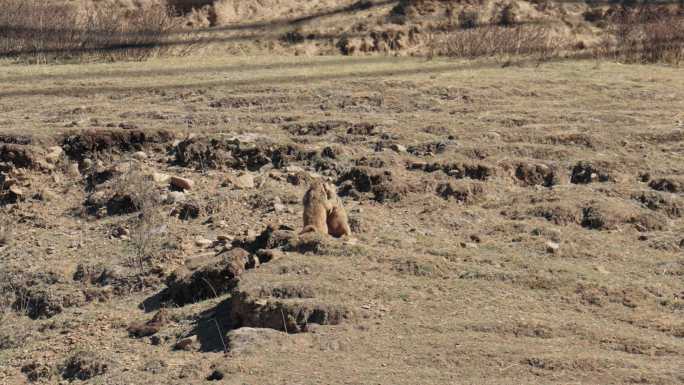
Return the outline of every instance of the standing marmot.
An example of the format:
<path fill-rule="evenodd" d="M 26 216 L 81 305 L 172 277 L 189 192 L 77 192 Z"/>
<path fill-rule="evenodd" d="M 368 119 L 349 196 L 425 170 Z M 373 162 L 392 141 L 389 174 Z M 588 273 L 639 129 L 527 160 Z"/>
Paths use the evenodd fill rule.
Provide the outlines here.
<path fill-rule="evenodd" d="M 337 238 L 351 235 L 351 231 L 348 221 L 347 214 L 338 195 L 334 185 L 318 180 L 313 180 L 303 199 L 304 210 L 303 217 L 304 227 L 300 234 L 311 232 L 317 232 L 321 234 L 328 234 Z"/>
<path fill-rule="evenodd" d="M 335 186 L 329 183 L 325 183 L 324 186 L 329 203 L 331 208 L 328 212 L 327 219 L 328 233 L 334 237 L 351 236 L 351 230 L 348 221 L 348 216 L 337 193 Z"/>
<path fill-rule="evenodd" d="M 303 214 L 303 221 L 304 227 L 300 234 L 311 232 L 317 232 L 321 234 L 328 234 L 328 228 L 327 221 L 328 213 L 331 211 L 332 207 L 327 197 L 327 192 L 323 182 L 319 180 L 315 180 L 311 182 L 310 187 L 305 194 L 303 200 L 304 211 Z"/>

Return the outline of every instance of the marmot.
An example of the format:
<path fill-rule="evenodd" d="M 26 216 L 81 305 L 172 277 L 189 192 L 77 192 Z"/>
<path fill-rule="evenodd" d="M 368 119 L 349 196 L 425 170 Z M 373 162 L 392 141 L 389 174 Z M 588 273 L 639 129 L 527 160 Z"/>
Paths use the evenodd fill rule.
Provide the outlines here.
<path fill-rule="evenodd" d="M 304 208 L 303 217 L 303 221 L 304 227 L 300 234 L 311 232 L 317 232 L 321 234 L 328 234 L 328 227 L 327 223 L 328 215 L 333 209 L 328 199 L 327 191 L 323 182 L 319 180 L 315 180 L 311 182 L 310 187 L 305 194 L 303 198 L 303 204 Z"/>
<path fill-rule="evenodd" d="M 327 221 L 328 233 L 332 236 L 338 238 L 344 236 L 351 236 L 351 230 L 348 221 L 348 216 L 337 193 L 335 186 L 329 183 L 325 183 L 324 186 L 330 209 L 327 215 Z"/>

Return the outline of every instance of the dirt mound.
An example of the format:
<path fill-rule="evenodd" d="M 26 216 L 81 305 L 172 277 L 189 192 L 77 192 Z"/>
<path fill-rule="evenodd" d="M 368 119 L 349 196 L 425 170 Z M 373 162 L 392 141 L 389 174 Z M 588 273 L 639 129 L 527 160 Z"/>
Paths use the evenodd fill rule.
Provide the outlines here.
<path fill-rule="evenodd" d="M 550 187 L 554 185 L 559 184 L 560 180 L 559 172 L 555 167 L 544 164 L 534 163 L 527 163 L 523 162 L 518 164 L 515 167 L 515 176 L 521 185 L 526 186 L 531 186 L 538 185 L 546 187 Z"/>
<path fill-rule="evenodd" d="M 6 166 L 20 168 L 29 168 L 37 166 L 41 158 L 38 149 L 30 145 L 12 144 L 0 144 L 0 169 L 4 163 Z"/>
<path fill-rule="evenodd" d="M 262 141 L 256 142 L 245 142 L 238 139 L 216 139 L 204 137 L 198 137 L 181 141 L 175 148 L 175 159 L 178 164 L 186 167 L 191 166 L 198 169 L 213 168 L 219 169 L 224 167 L 238 169 L 256 170 L 267 164 L 271 163 L 275 148 L 270 144 Z"/>
<path fill-rule="evenodd" d="M 627 204 L 613 200 L 606 200 L 591 203 L 582 209 L 582 215 L 581 224 L 584 228 L 599 230 L 616 230 L 625 224 L 632 225 L 640 231 L 664 230 L 667 226 L 667 222 L 663 216 L 650 212 L 645 212 Z"/>
<path fill-rule="evenodd" d="M 395 202 L 399 201 L 408 194 L 409 188 L 406 183 L 402 183 L 394 179 L 392 172 L 365 167 L 354 167 L 340 176 L 337 183 L 340 196 L 351 196 L 357 198 L 368 196 L 372 199 L 379 202 Z"/>
<path fill-rule="evenodd" d="M 337 325 L 350 317 L 350 311 L 344 306 L 321 303 L 311 299 L 296 299 L 263 301 L 263 297 L 254 296 L 246 292 L 240 292 L 231 299 L 232 318 L 236 327 L 249 327 L 268 328 L 283 331 L 289 333 L 305 332 L 310 324 L 326 325 Z"/>
<path fill-rule="evenodd" d="M 248 262 L 249 253 L 242 249 L 237 248 L 225 252 L 213 257 L 189 261 L 189 263 L 173 272 L 166 280 L 167 290 L 165 295 L 179 305 L 197 302 L 204 299 L 216 297 L 229 291 L 236 285 L 240 275 L 243 273 Z"/>
<path fill-rule="evenodd" d="M 452 181 L 439 184 L 436 189 L 436 194 L 445 199 L 446 200 L 454 199 L 458 202 L 465 204 L 472 204 L 482 200 L 485 195 L 485 187 L 483 183 L 479 182 L 464 181 L 458 180 L 460 181 Z"/>
<path fill-rule="evenodd" d="M 574 166 L 571 171 L 571 183 L 578 184 L 588 184 L 594 182 L 602 182 L 615 181 L 609 170 L 609 165 L 605 163 L 601 164 L 581 161 Z"/>
<path fill-rule="evenodd" d="M 61 364 L 60 368 L 60 372 L 65 380 L 78 380 L 85 381 L 97 376 L 105 374 L 111 366 L 110 362 L 99 354 L 91 351 L 78 351 L 70 356 L 66 361 Z"/>
<path fill-rule="evenodd" d="M 62 141 L 62 146 L 66 154 L 71 158 L 80 161 L 88 157 L 96 157 L 104 153 L 130 152 L 143 150 L 146 146 L 151 145 L 167 143 L 174 139 L 174 133 L 164 130 L 144 130 L 134 129 L 130 130 L 120 129 L 104 129 L 102 130 L 88 130 L 72 134 L 67 134 Z"/>
<path fill-rule="evenodd" d="M 684 193 L 684 177 L 674 176 L 672 177 L 665 177 L 652 180 L 649 184 L 650 187 L 655 190 L 668 192 L 673 193 Z"/>
<path fill-rule="evenodd" d="M 487 180 L 495 174 L 495 169 L 491 166 L 485 164 L 467 163 L 458 163 L 454 162 L 450 163 L 436 163 L 414 162 L 406 166 L 410 170 L 420 170 L 429 173 L 437 171 L 441 171 L 447 175 L 459 179 L 467 178 L 479 180 Z"/>

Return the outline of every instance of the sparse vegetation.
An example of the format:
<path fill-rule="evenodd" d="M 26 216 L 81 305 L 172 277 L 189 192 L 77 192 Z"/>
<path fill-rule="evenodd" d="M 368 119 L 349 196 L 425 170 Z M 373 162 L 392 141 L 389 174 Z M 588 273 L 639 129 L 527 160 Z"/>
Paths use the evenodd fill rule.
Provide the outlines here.
<path fill-rule="evenodd" d="M 457 30 L 448 33 L 443 44 L 441 54 L 449 57 L 470 58 L 489 57 L 532 56 L 537 58 L 541 61 L 547 60 L 555 55 L 561 48 L 558 41 L 553 38 L 549 29 L 542 26 L 525 26 L 521 25 L 516 27 L 484 26 L 475 29 Z"/>
<path fill-rule="evenodd" d="M 603 38 L 603 43 L 598 47 L 600 56 L 628 63 L 667 63 L 677 65 L 684 59 L 684 19 L 677 9 L 646 3 L 642 5 L 618 8 L 609 18 L 608 30 L 611 34 Z"/>
<path fill-rule="evenodd" d="M 182 7 L 172 17 L 196 28 L 194 37 L 213 41 L 202 56 L 157 58 L 144 62 L 90 63 L 129 57 L 90 56 L 70 47 L 70 59 L 29 55 L 0 64 L 0 383 L 200 384 L 210 380 L 245 383 L 496 384 L 683 384 L 684 312 L 684 164 L 680 156 L 684 139 L 684 73 L 676 67 L 672 47 L 657 52 L 643 46 L 650 23 L 616 28 L 612 21 L 621 5 L 597 3 L 604 12 L 593 20 L 584 4 L 515 0 L 506 12 L 507 0 L 448 1 L 262 0 L 173 0 Z M 325 196 L 316 207 L 320 226 L 339 236 L 341 206 L 349 217 L 350 238 L 302 232 L 305 193 L 315 179 L 325 179 Z M 480 11 L 476 28 L 461 28 L 457 17 L 464 8 Z M 114 0 L 134 13 L 148 0 Z M 597 47 L 600 36 L 627 36 L 623 54 L 612 37 Z M 572 57 L 593 52 L 601 65 Z M 58 62 L 66 65 L 25 65 L 21 62 Z M 539 68 L 527 62 L 554 58 Z M 420 57 L 431 49 L 433 61 Z"/>
<path fill-rule="evenodd" d="M 120 179 L 118 184 L 119 194 L 131 197 L 131 203 L 137 210 L 132 222 L 130 233 L 130 243 L 133 250 L 135 263 L 138 267 L 141 274 L 145 272 L 146 261 L 152 260 L 160 254 L 162 244 L 168 230 L 168 226 L 161 212 L 161 204 L 158 191 L 154 188 L 155 184 L 149 175 L 144 173 L 138 162 L 132 162 L 128 172 Z"/>
<path fill-rule="evenodd" d="M 188 52 L 192 47 L 192 43 L 179 49 L 171 44 L 168 34 L 178 29 L 180 21 L 173 18 L 171 9 L 160 1 L 151 1 L 143 3 L 136 10 L 123 10 L 113 1 L 72 3 L 13 0 L 2 0 L 2 11 L 0 15 L 0 57 L 11 57 L 39 63 L 59 61 L 96 59 L 109 61 L 124 60 L 143 60 L 153 56 L 163 55 L 175 49 L 179 52 Z M 177 33 L 172 39 L 181 40 L 186 36 Z"/>

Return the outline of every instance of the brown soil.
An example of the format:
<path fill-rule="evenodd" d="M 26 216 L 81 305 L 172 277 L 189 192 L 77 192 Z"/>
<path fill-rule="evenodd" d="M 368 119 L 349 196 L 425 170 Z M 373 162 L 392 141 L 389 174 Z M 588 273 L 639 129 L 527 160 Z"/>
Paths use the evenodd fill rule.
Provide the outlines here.
<path fill-rule="evenodd" d="M 684 240 L 681 117 L 684 83 L 681 70 L 666 67 L 566 62 L 527 67 L 391 58 L 329 58 L 303 59 L 262 57 L 263 64 L 240 58 L 223 58 L 201 64 L 189 59 L 75 66 L 0 67 L 0 383 L 200 384 L 210 380 L 230 384 L 369 384 L 535 383 L 554 384 L 683 383 L 684 350 Z M 315 176 L 335 183 L 348 214 L 353 237 L 339 239 L 315 234 L 297 235 L 302 226 L 302 196 Z"/>

